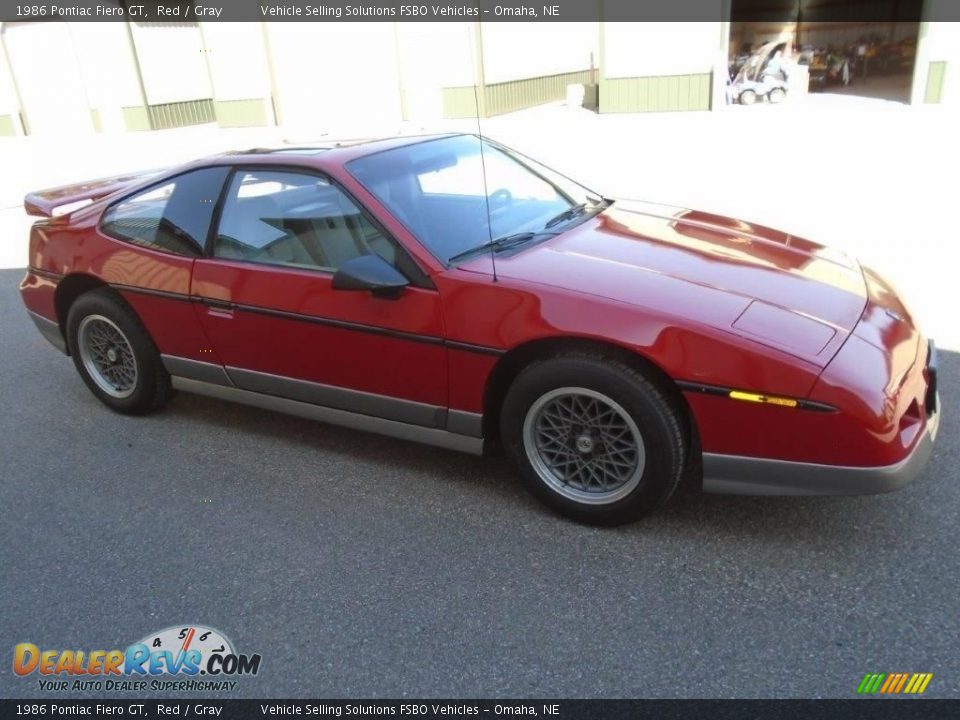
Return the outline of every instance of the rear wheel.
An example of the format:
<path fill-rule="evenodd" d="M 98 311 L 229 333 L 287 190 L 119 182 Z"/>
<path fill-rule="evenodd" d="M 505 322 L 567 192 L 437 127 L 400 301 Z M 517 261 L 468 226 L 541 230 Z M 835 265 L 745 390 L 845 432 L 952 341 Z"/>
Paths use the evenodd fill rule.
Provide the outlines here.
<path fill-rule="evenodd" d="M 110 408 L 122 413 L 141 414 L 158 409 L 168 398 L 171 392 L 169 375 L 163 367 L 159 353 L 134 312 L 110 290 L 100 289 L 83 294 L 71 305 L 67 320 L 68 341 L 75 366 L 83 379 L 94 395 Z"/>
<path fill-rule="evenodd" d="M 616 524 L 631 521 L 653 510 L 670 496 L 681 476 L 686 442 L 679 413 L 663 390 L 636 369 L 601 357 L 577 354 L 534 363 L 519 375 L 509 389 L 503 405 L 501 420 L 502 443 L 529 491 L 554 509 L 578 521 L 599 524 Z"/>
<path fill-rule="evenodd" d="M 766 97 L 770 103 L 780 103 L 785 99 L 786 95 L 785 91 L 781 88 L 772 88 Z"/>

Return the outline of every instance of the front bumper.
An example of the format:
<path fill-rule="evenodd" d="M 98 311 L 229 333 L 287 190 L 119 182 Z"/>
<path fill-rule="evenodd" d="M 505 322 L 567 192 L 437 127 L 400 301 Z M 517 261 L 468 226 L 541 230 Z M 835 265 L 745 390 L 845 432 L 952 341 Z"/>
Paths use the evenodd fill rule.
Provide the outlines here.
<path fill-rule="evenodd" d="M 885 493 L 900 489 L 915 479 L 923 469 L 931 455 L 940 420 L 940 404 L 938 395 L 934 395 L 933 410 L 927 418 L 925 426 L 909 455 L 896 464 L 874 467 L 838 466 L 706 453 L 703 456 L 703 492 L 725 494 L 780 496 L 835 496 Z"/>

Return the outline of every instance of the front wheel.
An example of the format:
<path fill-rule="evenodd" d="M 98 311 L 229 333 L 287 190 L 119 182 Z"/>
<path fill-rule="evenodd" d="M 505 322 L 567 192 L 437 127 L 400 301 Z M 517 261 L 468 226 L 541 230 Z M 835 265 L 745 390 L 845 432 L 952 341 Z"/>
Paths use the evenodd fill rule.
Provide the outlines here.
<path fill-rule="evenodd" d="M 93 394 L 111 409 L 128 414 L 142 414 L 159 408 L 171 394 L 170 378 L 163 366 L 157 349 L 136 315 L 122 300 L 109 290 L 102 289 L 86 293 L 78 298 L 71 307 L 67 319 L 67 332 L 70 350 L 77 370 Z"/>
<path fill-rule="evenodd" d="M 757 99 L 757 95 L 755 91 L 747 89 L 743 91 L 739 96 L 739 100 L 740 104 L 745 105 L 752 105 L 756 103 Z"/>
<path fill-rule="evenodd" d="M 784 89 L 780 88 L 772 88 L 768 94 L 767 98 L 769 102 L 774 104 L 782 102 L 786 98 L 786 93 Z"/>
<path fill-rule="evenodd" d="M 632 521 L 653 510 L 671 495 L 681 476 L 686 450 L 686 440 L 680 413 L 666 392 L 635 368 L 605 358 L 576 354 L 534 363 L 519 375 L 509 389 L 502 408 L 501 431 L 503 445 L 528 490 L 552 508 L 578 521 L 596 524 L 616 524 Z"/>

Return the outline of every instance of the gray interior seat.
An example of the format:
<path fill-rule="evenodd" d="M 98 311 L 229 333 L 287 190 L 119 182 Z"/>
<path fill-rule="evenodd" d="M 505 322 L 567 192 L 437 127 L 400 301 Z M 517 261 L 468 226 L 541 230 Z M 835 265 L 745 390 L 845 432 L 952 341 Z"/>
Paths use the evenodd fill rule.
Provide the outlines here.
<path fill-rule="evenodd" d="M 315 263 L 299 238 L 283 228 L 282 221 L 283 214 L 278 204 L 271 196 L 240 199 L 225 209 L 219 234 L 235 240 L 239 246 L 228 243 L 218 243 L 217 256 L 232 257 L 255 260 L 259 258 L 288 263 L 311 265 Z"/>

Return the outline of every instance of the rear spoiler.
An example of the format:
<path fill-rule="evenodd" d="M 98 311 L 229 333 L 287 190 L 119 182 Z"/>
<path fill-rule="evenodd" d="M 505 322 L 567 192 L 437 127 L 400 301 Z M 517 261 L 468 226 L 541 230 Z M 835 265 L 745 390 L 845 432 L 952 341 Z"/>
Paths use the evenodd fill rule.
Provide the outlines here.
<path fill-rule="evenodd" d="M 162 170 L 152 170 L 110 177 L 28 193 L 24 199 L 24 209 L 28 215 L 40 217 L 52 217 L 57 209 L 97 200 L 110 195 L 138 182 L 159 174 Z"/>

